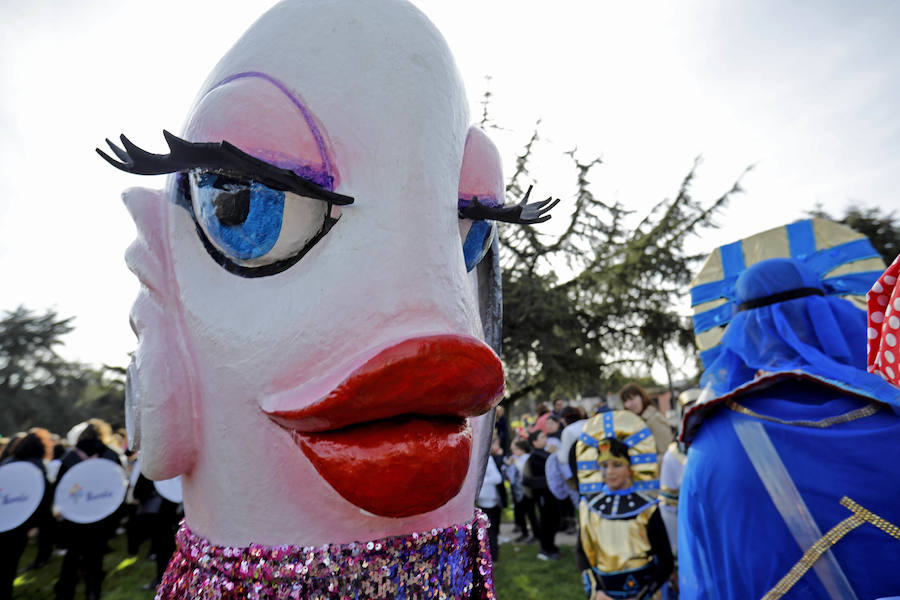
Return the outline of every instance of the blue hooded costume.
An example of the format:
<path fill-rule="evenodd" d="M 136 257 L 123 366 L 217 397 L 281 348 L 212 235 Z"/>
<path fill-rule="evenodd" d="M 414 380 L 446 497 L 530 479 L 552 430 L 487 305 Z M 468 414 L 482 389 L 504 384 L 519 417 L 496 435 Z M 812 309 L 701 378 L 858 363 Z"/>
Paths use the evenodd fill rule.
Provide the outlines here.
<path fill-rule="evenodd" d="M 771 258 L 724 273 L 721 297 L 729 301 L 718 311 L 731 317 L 718 344 L 703 356 L 707 369 L 700 382 L 705 394 L 685 417 L 684 438 L 690 445 L 680 496 L 678 548 L 681 597 L 685 599 L 878 598 L 900 594 L 900 455 L 896 450 L 900 434 L 900 390 L 866 371 L 866 313 L 835 293 L 864 293 L 881 272 L 857 271 L 835 286 L 823 275 L 839 266 L 828 262 L 852 244 L 844 263 L 870 259 L 874 251 L 865 239 L 817 249 L 815 236 L 806 236 L 807 252 L 796 251 L 802 244 L 791 238 L 791 258 Z M 788 225 L 788 232 L 812 232 L 812 220 Z"/>

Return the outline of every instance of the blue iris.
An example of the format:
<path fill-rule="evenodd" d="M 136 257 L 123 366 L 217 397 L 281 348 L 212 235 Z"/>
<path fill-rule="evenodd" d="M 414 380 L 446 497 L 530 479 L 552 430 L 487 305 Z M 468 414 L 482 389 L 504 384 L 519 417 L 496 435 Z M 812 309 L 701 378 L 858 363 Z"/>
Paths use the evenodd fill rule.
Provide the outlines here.
<path fill-rule="evenodd" d="M 285 192 L 272 189 L 258 182 L 241 182 L 213 173 L 204 173 L 198 176 L 195 201 L 198 212 L 197 217 L 211 241 L 230 257 L 241 260 L 249 260 L 262 257 L 272 249 L 280 236 L 284 208 Z M 224 202 L 232 202 L 243 207 L 240 217 L 222 220 L 217 214 L 217 208 Z"/>
<path fill-rule="evenodd" d="M 493 239 L 494 223 L 490 221 L 478 220 L 473 222 L 469 231 L 463 244 L 463 251 L 467 272 L 472 271 L 480 262 L 484 257 L 488 250 Z"/>

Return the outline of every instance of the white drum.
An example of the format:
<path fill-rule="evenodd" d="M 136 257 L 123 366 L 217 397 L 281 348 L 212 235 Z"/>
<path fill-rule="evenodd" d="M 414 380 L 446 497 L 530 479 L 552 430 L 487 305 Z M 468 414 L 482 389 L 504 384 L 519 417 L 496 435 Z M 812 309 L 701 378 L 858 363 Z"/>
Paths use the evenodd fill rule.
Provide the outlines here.
<path fill-rule="evenodd" d="M 157 492 L 164 498 L 169 501 L 177 504 L 183 501 L 181 481 L 181 477 L 180 475 L 173 478 L 154 482 L 154 486 Z"/>
<path fill-rule="evenodd" d="M 64 518 L 75 523 L 91 523 L 99 521 L 115 512 L 124 500 L 127 488 L 127 480 L 121 467 L 110 460 L 94 458 L 76 464 L 64 475 L 58 484 L 55 495 L 55 507 Z"/>
<path fill-rule="evenodd" d="M 15 461 L 0 467 L 0 532 L 12 530 L 25 522 L 35 511 L 39 505 L 45 491 L 46 483 L 44 476 L 39 467 L 29 462 L 23 461 Z"/>

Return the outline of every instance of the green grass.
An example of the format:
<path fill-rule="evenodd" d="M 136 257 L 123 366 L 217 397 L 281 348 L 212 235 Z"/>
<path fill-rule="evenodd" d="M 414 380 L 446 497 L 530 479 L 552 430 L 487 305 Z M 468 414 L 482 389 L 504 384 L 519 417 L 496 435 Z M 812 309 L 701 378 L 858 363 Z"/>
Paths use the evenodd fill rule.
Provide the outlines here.
<path fill-rule="evenodd" d="M 112 551 L 104 557 L 104 570 L 106 574 L 102 588 L 102 600 L 152 600 L 155 592 L 142 590 L 141 586 L 151 581 L 155 575 L 155 563 L 146 559 L 149 542 L 145 542 L 138 555 L 133 557 L 126 554 L 126 540 L 124 534 L 109 540 Z M 55 597 L 53 586 L 58 579 L 62 558 L 54 555 L 45 567 L 20 574 L 14 581 L 14 600 L 47 600 Z M 20 569 L 33 561 L 37 550 L 35 541 L 31 540 L 20 562 Z M 75 599 L 84 598 L 84 583 L 80 581 L 76 590 Z"/>
<path fill-rule="evenodd" d="M 498 598 L 502 600 L 549 600 L 584 599 L 585 595 L 581 583 L 581 575 L 575 566 L 574 549 L 568 546 L 560 546 L 560 558 L 554 561 L 543 561 L 536 558 L 539 547 L 535 544 L 501 544 L 499 560 L 494 567 L 495 584 Z"/>
<path fill-rule="evenodd" d="M 553 561 L 542 561 L 537 559 L 538 546 L 534 544 L 501 544 L 500 557 L 494 569 L 497 594 L 500 600 L 554 600 L 583 599 L 584 595 L 580 582 L 580 575 L 575 566 L 573 547 L 561 546 L 560 559 Z M 153 600 L 153 592 L 139 589 L 155 576 L 155 563 L 146 559 L 148 543 L 145 542 L 137 556 L 127 556 L 125 535 L 113 537 L 110 543 L 112 551 L 104 557 L 104 569 L 107 574 L 102 587 L 102 600 Z M 54 555 L 48 564 L 40 569 L 21 574 L 14 581 L 14 599 L 19 600 L 45 600 L 54 598 L 53 586 L 58 578 L 62 558 Z M 36 553 L 36 543 L 31 540 L 20 562 L 20 568 L 32 561 Z M 76 590 L 76 600 L 84 597 L 83 581 Z"/>
<path fill-rule="evenodd" d="M 560 545 L 560 558 L 555 561 L 543 561 L 535 558 L 540 547 L 536 544 L 508 544 L 500 544 L 500 557 L 494 567 L 495 583 L 498 599 L 503 600 L 535 599 L 546 600 L 563 600 L 574 599 L 581 600 L 586 597 L 581 581 L 581 574 L 575 566 L 574 547 Z M 502 512 L 502 522 L 513 523 L 513 508 L 511 502 Z"/>

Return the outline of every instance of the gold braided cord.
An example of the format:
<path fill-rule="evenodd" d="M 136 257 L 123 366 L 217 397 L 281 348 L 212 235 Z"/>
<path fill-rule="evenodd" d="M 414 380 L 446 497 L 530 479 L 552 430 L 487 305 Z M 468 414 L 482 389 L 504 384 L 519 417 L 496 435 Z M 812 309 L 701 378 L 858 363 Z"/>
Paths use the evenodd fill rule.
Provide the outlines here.
<path fill-rule="evenodd" d="M 847 534 L 854 529 L 867 522 L 881 529 L 896 539 L 900 540 L 900 528 L 859 505 L 848 497 L 844 495 L 839 503 L 853 512 L 850 516 L 841 521 L 811 546 L 785 576 L 765 595 L 761 600 L 777 600 L 789 591 L 825 552 Z"/>
<path fill-rule="evenodd" d="M 841 505 L 852 511 L 857 516 L 882 530 L 896 539 L 900 540 L 900 528 L 892 523 L 876 515 L 870 511 L 864 508 L 849 498 L 845 496 L 840 501 Z"/>
<path fill-rule="evenodd" d="M 851 515 L 836 525 L 808 549 L 801 558 L 783 578 L 764 596 L 762 600 L 777 600 L 787 593 L 826 551 L 849 532 L 866 521 L 855 515 Z"/>
<path fill-rule="evenodd" d="M 826 428 L 835 425 L 849 422 L 873 415 L 879 411 L 881 407 L 873 403 L 846 413 L 816 421 L 810 420 L 785 420 L 774 417 L 762 415 L 739 404 L 731 398 L 727 402 L 728 407 L 736 412 L 756 418 L 785 425 L 815 428 Z"/>

